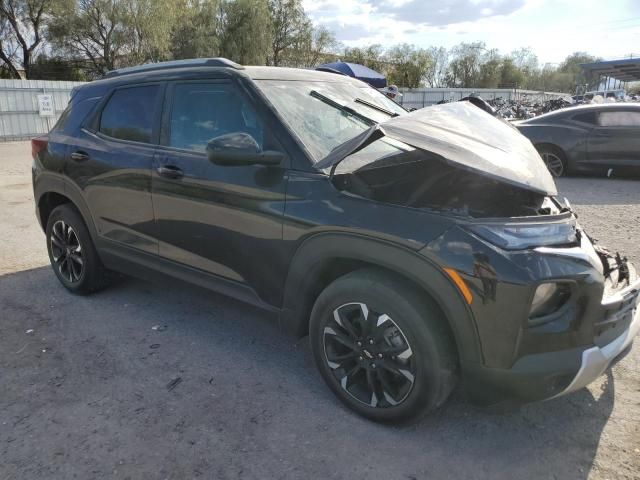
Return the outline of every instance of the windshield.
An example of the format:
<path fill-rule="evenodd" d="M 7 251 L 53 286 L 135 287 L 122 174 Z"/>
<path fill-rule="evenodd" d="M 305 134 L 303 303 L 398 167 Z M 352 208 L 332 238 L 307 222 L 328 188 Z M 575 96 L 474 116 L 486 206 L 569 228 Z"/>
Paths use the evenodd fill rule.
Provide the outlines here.
<path fill-rule="evenodd" d="M 405 110 L 376 90 L 365 85 L 360 87 L 350 83 L 332 82 L 308 82 L 273 80 L 259 80 L 255 82 L 310 153 L 314 162 L 318 162 L 339 145 L 368 129 L 370 125 L 362 116 L 377 123 L 390 119 L 390 115 L 356 100 L 359 99 L 378 106 L 395 114 L 406 114 Z M 356 111 L 359 115 L 355 115 L 328 103 L 318 97 L 325 97 L 342 106 Z M 316 92 L 321 95 L 315 95 L 311 92 Z"/>

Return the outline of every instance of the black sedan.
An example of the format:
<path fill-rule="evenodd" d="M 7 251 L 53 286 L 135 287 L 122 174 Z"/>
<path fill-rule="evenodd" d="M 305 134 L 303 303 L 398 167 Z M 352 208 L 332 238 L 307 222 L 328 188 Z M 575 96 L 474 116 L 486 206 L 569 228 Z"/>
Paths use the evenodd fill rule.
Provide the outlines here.
<path fill-rule="evenodd" d="M 561 176 L 573 173 L 609 173 L 613 172 L 622 173 L 635 171 L 640 173 L 640 104 L 616 103 L 583 106 L 559 110 L 531 119 L 514 123 L 520 132 L 531 140 L 554 176 Z"/>

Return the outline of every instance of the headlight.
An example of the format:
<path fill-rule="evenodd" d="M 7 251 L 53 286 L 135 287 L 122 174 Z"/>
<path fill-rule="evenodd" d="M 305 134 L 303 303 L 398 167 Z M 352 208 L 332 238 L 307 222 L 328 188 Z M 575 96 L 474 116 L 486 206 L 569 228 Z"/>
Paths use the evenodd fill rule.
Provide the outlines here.
<path fill-rule="evenodd" d="M 568 244 L 576 242 L 576 223 L 574 218 L 566 221 L 555 223 L 512 223 L 469 225 L 468 228 L 475 233 L 486 240 L 495 245 L 505 249 L 514 250 L 540 246 L 553 245 Z"/>

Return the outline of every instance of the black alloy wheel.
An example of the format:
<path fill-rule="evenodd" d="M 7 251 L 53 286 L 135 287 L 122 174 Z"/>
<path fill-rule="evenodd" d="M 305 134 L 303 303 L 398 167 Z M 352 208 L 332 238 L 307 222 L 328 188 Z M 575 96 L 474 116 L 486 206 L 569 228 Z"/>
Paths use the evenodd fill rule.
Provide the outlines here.
<path fill-rule="evenodd" d="M 54 266 L 63 277 L 71 283 L 76 283 L 80 281 L 84 273 L 84 262 L 82 248 L 80 241 L 77 234 L 71 226 L 67 224 L 62 220 L 58 220 L 53 224 L 50 237 L 50 248 Z"/>
<path fill-rule="evenodd" d="M 325 358 L 335 377 L 345 391 L 356 400 L 368 406 L 382 408 L 398 405 L 408 396 L 413 386 L 416 374 L 416 366 L 413 360 L 413 352 L 405 335 L 388 314 L 371 310 L 365 303 L 349 303 L 340 306 L 333 311 L 333 319 L 325 326 L 323 334 Z"/>
<path fill-rule="evenodd" d="M 427 293 L 401 277 L 373 268 L 355 271 L 338 278 L 319 295 L 311 313 L 309 334 L 314 360 L 324 380 L 340 400 L 357 413 L 374 421 L 393 423 L 412 421 L 435 409 L 444 402 L 456 384 L 457 372 L 456 348 L 447 323 L 439 308 Z"/>
<path fill-rule="evenodd" d="M 47 248 L 51 265 L 58 279 L 66 288 L 74 293 L 87 294 L 98 290 L 107 284 L 108 279 L 106 271 L 97 253 L 90 234 L 82 217 L 76 208 L 71 204 L 64 204 L 53 209 L 46 222 L 46 230 Z"/>

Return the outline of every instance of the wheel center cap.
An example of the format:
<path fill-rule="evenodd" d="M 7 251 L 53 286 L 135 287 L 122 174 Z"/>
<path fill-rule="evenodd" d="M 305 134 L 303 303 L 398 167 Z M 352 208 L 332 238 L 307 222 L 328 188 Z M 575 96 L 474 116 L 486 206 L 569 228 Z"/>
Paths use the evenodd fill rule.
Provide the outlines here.
<path fill-rule="evenodd" d="M 362 353 L 369 359 L 373 359 L 373 356 L 368 350 L 364 349 L 363 348 Z"/>

